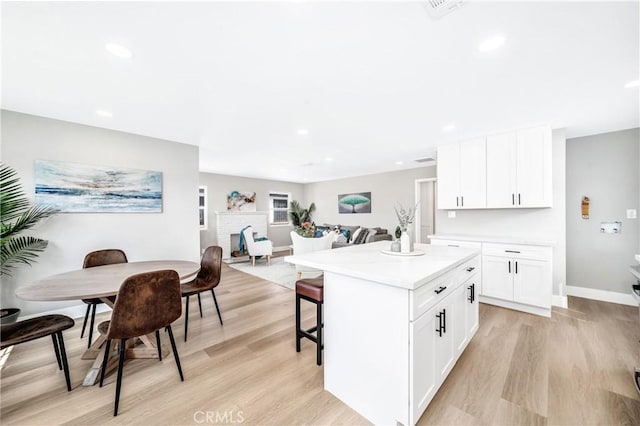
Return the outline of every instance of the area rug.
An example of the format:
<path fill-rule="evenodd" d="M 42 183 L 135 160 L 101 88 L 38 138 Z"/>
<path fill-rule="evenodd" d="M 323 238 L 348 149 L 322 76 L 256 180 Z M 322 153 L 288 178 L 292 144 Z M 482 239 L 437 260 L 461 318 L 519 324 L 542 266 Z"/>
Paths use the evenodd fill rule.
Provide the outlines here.
<path fill-rule="evenodd" d="M 270 266 L 266 261 L 261 259 L 257 261 L 255 266 L 252 266 L 251 262 L 246 262 L 229 264 L 230 267 L 240 271 L 266 280 L 293 290 L 294 289 L 297 276 L 294 265 L 284 262 L 284 257 L 272 257 Z M 320 273 L 316 274 L 304 273 L 303 278 L 312 278 L 321 275 Z"/>

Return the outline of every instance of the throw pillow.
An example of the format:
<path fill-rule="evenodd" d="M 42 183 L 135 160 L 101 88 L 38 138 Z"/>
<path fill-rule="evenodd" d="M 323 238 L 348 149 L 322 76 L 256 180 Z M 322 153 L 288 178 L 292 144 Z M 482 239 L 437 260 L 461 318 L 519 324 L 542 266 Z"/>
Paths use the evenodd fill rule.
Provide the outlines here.
<path fill-rule="evenodd" d="M 353 243 L 356 244 L 363 244 L 365 241 L 369 232 L 366 228 L 361 228 L 359 233 L 358 234 L 357 238 L 355 238 Z"/>
<path fill-rule="evenodd" d="M 338 233 L 336 239 L 333 241 L 340 243 L 347 243 L 348 240 L 347 239 L 343 233 Z"/>
<path fill-rule="evenodd" d="M 363 228 L 362 227 L 358 227 L 354 233 L 353 233 L 351 237 L 351 241 L 354 242 L 357 240 L 359 234 L 362 232 Z"/>
<path fill-rule="evenodd" d="M 340 242 L 345 242 L 345 243 L 349 241 L 350 235 L 349 236 L 349 231 L 345 229 L 340 229 L 340 233 L 344 236 L 345 240 L 346 241 L 337 241 Z"/>
<path fill-rule="evenodd" d="M 371 242 L 372 237 L 374 237 L 379 232 L 376 230 L 380 228 L 378 228 L 369 229 L 369 230 L 368 234 L 365 240 L 365 243 Z"/>

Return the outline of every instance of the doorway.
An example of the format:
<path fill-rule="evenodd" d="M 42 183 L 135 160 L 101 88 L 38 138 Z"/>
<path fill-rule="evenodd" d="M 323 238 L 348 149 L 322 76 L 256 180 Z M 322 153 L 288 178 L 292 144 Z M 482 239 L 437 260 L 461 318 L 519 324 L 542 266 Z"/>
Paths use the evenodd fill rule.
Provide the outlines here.
<path fill-rule="evenodd" d="M 430 240 L 427 236 L 435 234 L 435 214 L 436 178 L 415 179 L 415 201 L 416 205 L 415 224 L 415 242 L 429 244 Z"/>

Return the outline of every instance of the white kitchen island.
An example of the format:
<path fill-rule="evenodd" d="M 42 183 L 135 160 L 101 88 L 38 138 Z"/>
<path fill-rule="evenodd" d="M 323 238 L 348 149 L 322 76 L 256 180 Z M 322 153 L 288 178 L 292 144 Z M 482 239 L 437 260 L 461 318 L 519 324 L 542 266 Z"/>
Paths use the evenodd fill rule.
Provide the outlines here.
<path fill-rule="evenodd" d="M 381 253 L 390 247 L 388 240 L 362 245 L 285 257 L 284 261 L 324 271 L 324 388 L 333 394 L 373 423 L 388 425 L 412 425 L 416 423 L 478 328 L 478 303 L 476 297 L 476 283 L 479 279 L 479 250 L 474 249 L 416 244 L 415 248 L 426 253 L 420 256 L 396 256 Z"/>

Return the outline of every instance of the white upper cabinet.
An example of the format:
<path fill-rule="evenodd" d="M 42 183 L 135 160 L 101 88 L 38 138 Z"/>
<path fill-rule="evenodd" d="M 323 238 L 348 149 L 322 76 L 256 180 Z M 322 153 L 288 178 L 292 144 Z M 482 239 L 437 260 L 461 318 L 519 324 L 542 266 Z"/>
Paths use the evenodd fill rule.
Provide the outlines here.
<path fill-rule="evenodd" d="M 551 128 L 547 126 L 527 129 L 501 134 L 488 136 L 486 142 L 487 177 L 486 192 L 487 208 L 548 207 L 552 207 L 552 180 L 551 169 L 552 155 L 551 151 L 552 145 Z"/>
<path fill-rule="evenodd" d="M 437 157 L 438 165 L 437 169 L 438 181 L 438 209 L 476 209 L 486 207 L 486 156 L 485 139 L 481 138 L 454 144 L 450 144 L 439 147 Z"/>

